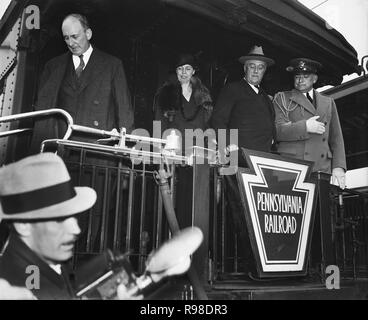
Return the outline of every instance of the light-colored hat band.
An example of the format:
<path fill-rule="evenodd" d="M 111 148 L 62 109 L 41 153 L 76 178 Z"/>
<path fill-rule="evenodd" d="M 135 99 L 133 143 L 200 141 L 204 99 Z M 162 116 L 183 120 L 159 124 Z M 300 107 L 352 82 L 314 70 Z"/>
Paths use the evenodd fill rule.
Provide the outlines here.
<path fill-rule="evenodd" d="M 3 210 L 5 214 L 17 214 L 30 211 L 36 210 L 58 204 L 71 199 L 75 197 L 76 193 L 70 180 L 62 183 L 32 191 L 16 194 L 11 195 L 1 196 L 0 200 Z"/>

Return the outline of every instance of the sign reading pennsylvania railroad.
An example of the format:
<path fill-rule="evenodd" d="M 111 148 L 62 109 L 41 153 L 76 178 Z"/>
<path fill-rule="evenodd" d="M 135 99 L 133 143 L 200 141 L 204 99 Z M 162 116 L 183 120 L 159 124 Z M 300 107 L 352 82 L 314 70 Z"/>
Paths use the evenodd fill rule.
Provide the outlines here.
<path fill-rule="evenodd" d="M 286 158 L 276 155 L 243 149 L 249 168 L 245 169 L 240 168 L 237 174 L 238 183 L 240 188 L 244 211 L 253 252 L 257 263 L 257 270 L 260 277 L 288 276 L 293 275 L 305 275 L 313 227 L 315 202 L 315 183 L 308 181 L 313 163 Z"/>

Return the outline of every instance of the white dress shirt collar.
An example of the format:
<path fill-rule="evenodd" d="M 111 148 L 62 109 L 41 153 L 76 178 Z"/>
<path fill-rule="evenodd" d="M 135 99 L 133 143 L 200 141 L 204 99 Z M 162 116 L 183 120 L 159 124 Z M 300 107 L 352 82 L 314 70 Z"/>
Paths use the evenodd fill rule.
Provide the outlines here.
<path fill-rule="evenodd" d="M 50 264 L 49 266 L 57 273 L 60 275 L 62 274 L 61 265 L 59 264 Z"/>
<path fill-rule="evenodd" d="M 259 92 L 259 86 L 258 84 L 258 89 L 255 85 L 248 83 L 250 82 L 247 82 L 245 78 L 244 79 L 255 92 L 257 95 Z"/>
<path fill-rule="evenodd" d="M 83 60 L 85 65 L 83 69 L 86 67 L 92 53 L 93 49 L 92 45 L 90 45 L 88 49 L 83 53 Z M 75 55 L 72 55 L 73 62 L 75 70 L 78 66 L 79 66 L 80 62 L 79 56 Z"/>
<path fill-rule="evenodd" d="M 310 91 L 303 93 L 307 98 L 307 94 L 308 92 L 310 96 L 313 100 L 314 98 L 314 90 L 313 87 Z"/>

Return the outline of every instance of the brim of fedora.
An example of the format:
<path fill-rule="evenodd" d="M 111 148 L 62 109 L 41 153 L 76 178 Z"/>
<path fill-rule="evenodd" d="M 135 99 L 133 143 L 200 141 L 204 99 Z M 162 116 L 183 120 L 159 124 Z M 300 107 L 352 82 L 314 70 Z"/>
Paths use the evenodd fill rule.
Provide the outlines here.
<path fill-rule="evenodd" d="M 45 219 L 49 219 L 65 217 L 74 215 L 80 213 L 89 209 L 96 203 L 97 195 L 94 189 L 87 187 L 75 187 L 76 196 L 71 199 L 54 205 L 39 209 L 25 212 L 16 213 L 8 214 L 4 213 L 0 205 L 0 219 L 7 220 L 28 220 Z"/>
<path fill-rule="evenodd" d="M 266 62 L 268 66 L 274 65 L 275 63 L 275 61 L 273 59 L 262 56 L 257 56 L 253 55 L 251 56 L 243 56 L 238 59 L 239 62 L 243 64 L 248 60 L 258 60 Z"/>

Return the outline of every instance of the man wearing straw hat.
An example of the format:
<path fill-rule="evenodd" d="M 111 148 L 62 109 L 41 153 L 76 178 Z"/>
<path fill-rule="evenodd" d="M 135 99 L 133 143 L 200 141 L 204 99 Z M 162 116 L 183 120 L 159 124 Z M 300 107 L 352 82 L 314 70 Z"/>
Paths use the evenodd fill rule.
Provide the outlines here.
<path fill-rule="evenodd" d="M 67 263 L 73 256 L 74 243 L 81 231 L 78 224 L 77 215 L 91 208 L 96 200 L 96 192 L 90 187 L 73 187 L 66 166 L 60 157 L 52 153 L 41 153 L 0 168 L 0 220 L 7 220 L 11 232 L 3 254 L 0 260 L 0 299 L 75 299 L 73 284 L 73 275 Z M 122 299 L 141 299 L 142 295 L 136 295 L 138 288 L 127 288 L 121 283 L 117 288 L 117 298 Z"/>
<path fill-rule="evenodd" d="M 68 172 L 62 159 L 53 153 L 45 153 L 25 158 L 16 162 L 0 168 L 0 219 L 7 220 L 11 231 L 4 253 L 0 261 L 0 276 L 14 286 L 28 287 L 38 299 L 70 299 L 74 297 L 72 284 L 66 262 L 72 258 L 75 241 L 81 231 L 79 227 L 76 215 L 89 209 L 93 206 L 96 200 L 96 192 L 90 187 L 73 187 Z"/>

